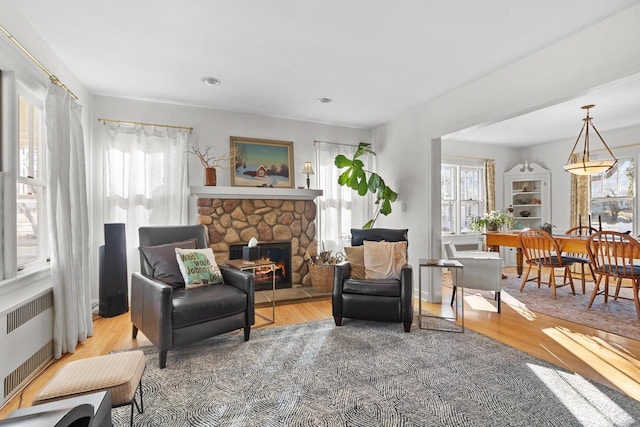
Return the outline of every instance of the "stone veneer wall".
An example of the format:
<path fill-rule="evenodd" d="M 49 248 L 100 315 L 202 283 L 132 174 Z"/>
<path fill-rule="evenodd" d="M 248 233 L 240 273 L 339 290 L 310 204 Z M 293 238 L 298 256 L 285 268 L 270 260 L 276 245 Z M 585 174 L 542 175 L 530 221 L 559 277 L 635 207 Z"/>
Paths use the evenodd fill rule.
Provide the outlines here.
<path fill-rule="evenodd" d="M 304 258 L 308 248 L 312 247 L 312 253 L 316 253 L 316 203 L 312 200 L 248 199 L 240 200 L 234 199 L 198 198 L 198 223 L 205 225 L 209 231 L 210 246 L 213 250 L 217 261 L 222 262 L 229 259 L 229 245 L 247 243 L 253 236 L 261 243 L 281 241 L 291 241 L 291 250 L 292 286 L 311 286 L 308 266 Z"/>

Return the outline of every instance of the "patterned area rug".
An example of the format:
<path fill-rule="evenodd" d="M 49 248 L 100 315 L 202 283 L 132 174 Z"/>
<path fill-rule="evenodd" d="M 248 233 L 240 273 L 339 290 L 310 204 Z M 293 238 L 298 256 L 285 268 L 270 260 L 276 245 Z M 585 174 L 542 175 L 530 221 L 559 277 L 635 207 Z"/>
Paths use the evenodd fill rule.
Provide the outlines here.
<path fill-rule="evenodd" d="M 637 316 L 634 302 L 630 300 L 620 300 L 615 301 L 610 296 L 607 304 L 605 304 L 603 295 L 597 296 L 591 308 L 587 307 L 594 285 L 593 281 L 587 281 L 585 295 L 582 294 L 582 283 L 580 279 L 574 279 L 576 295 L 572 295 L 568 286 L 557 289 L 555 301 L 552 297 L 551 289 L 543 284 L 539 290 L 535 281 L 527 282 L 523 291 L 520 293 L 521 279 L 517 277 L 515 268 L 507 268 L 502 271 L 507 275 L 507 279 L 503 279 L 502 302 L 509 305 L 518 310 L 528 310 L 574 322 L 633 339 L 640 340 L 640 321 Z M 470 290 L 465 290 L 465 294 L 470 293 L 482 295 L 493 300 L 492 296 L 485 292 Z M 620 295 L 632 298 L 632 292 L 630 288 L 622 288 Z M 448 277 L 446 280 L 450 286 L 451 281 Z M 532 269 L 530 277 L 535 277 Z M 549 278 L 543 276 L 543 281 Z M 611 287 L 610 293 L 615 289 Z"/>
<path fill-rule="evenodd" d="M 158 370 L 158 353 L 152 348 L 145 349 L 147 367 L 143 379 L 145 413 L 133 416 L 136 426 L 379 426 L 516 426 L 635 425 L 640 423 L 640 404 L 629 397 L 471 331 L 461 334 L 414 329 L 411 333 L 404 333 L 400 324 L 346 320 L 344 326 L 336 328 L 330 320 L 252 331 L 251 341 L 243 342 L 241 334 L 231 333 L 169 352 L 167 368 Z M 128 426 L 129 407 L 113 410 L 115 426 Z"/>

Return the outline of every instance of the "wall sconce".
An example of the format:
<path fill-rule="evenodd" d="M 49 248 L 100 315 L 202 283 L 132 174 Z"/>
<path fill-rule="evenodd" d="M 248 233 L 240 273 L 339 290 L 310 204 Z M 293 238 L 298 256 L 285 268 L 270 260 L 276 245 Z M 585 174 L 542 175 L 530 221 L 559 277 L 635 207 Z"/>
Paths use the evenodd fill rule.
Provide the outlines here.
<path fill-rule="evenodd" d="M 309 176 L 312 175 L 314 175 L 314 173 L 311 162 L 305 162 L 304 167 L 302 173 L 307 175 L 306 184 L 307 182 L 307 189 L 311 188 L 310 187 L 310 180 Z"/>
<path fill-rule="evenodd" d="M 617 160 L 612 152 L 592 122 L 592 117 L 589 116 L 589 109 L 593 108 L 596 106 L 592 104 L 580 107 L 587 110 L 587 115 L 583 120 L 584 122 L 582 127 L 567 161 L 567 164 L 564 165 L 564 170 L 575 175 L 591 175 L 609 170 L 617 163 Z M 590 126 L 593 129 L 610 155 L 612 159 L 608 160 L 598 160 L 594 161 L 590 160 L 589 131 Z M 582 155 L 573 161 L 574 151 L 584 131 L 584 143 Z"/>

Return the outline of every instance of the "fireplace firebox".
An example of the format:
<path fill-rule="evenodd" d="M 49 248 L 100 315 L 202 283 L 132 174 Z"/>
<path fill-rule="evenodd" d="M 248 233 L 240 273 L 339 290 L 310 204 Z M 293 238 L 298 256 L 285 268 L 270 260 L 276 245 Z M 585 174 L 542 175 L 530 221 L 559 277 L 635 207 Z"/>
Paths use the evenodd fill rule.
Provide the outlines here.
<path fill-rule="evenodd" d="M 275 283 L 276 289 L 292 288 L 291 255 L 291 242 L 269 242 L 258 244 L 261 260 L 267 260 L 275 263 Z M 272 289 L 272 279 L 270 271 L 256 271 L 255 278 L 255 290 L 258 291 Z M 233 244 L 229 246 L 229 259 L 242 259 L 242 249 L 245 244 Z"/>

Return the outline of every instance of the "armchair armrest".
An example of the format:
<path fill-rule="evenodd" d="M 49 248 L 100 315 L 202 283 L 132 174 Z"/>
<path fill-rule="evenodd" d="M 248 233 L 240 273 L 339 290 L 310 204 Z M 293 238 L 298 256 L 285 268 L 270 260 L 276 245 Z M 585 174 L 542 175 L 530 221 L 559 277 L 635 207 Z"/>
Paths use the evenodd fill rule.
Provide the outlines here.
<path fill-rule="evenodd" d="M 146 276 L 138 272 L 132 273 L 131 290 L 131 321 L 149 340 L 157 346 L 160 351 L 165 350 L 170 348 L 172 344 L 172 300 L 173 288 L 165 283 Z"/>
<path fill-rule="evenodd" d="M 220 268 L 225 284 L 238 288 L 247 294 L 247 318 L 250 325 L 255 324 L 255 286 L 254 277 L 251 272 L 230 268 L 220 267 Z"/>
<path fill-rule="evenodd" d="M 406 263 L 402 268 L 400 273 L 401 289 L 402 322 L 407 322 L 411 324 L 413 320 L 413 275 L 412 266 Z"/>
<path fill-rule="evenodd" d="M 351 277 L 351 266 L 349 261 L 344 261 L 337 264 L 334 269 L 333 285 L 332 290 L 332 306 L 333 316 L 341 318 L 342 316 L 342 299 L 343 281 Z"/>

